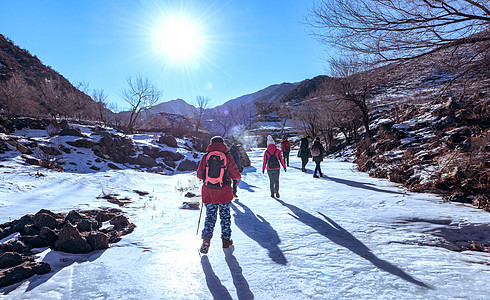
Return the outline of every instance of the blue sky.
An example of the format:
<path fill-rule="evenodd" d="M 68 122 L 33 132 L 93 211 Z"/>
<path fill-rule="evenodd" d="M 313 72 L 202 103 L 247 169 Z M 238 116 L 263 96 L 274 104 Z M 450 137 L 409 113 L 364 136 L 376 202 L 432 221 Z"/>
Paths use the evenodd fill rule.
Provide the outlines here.
<path fill-rule="evenodd" d="M 51 66 L 73 83 L 82 81 L 88 82 L 91 89 L 104 89 L 109 101 L 117 104 L 118 110 L 126 107 L 120 96 L 121 91 L 126 85 L 126 77 L 140 75 L 152 81 L 162 92 L 162 102 L 180 98 L 192 103 L 197 96 L 211 97 L 211 107 L 242 95 L 255 92 L 272 84 L 287 82 L 296 82 L 325 73 L 325 47 L 307 33 L 308 28 L 303 22 L 312 1 L 302 0 L 261 1 L 257 0 L 237 1 L 131 1 L 127 0 L 67 1 L 2 1 L 0 15 L 0 33 L 13 40 L 15 44 L 28 50 L 45 64 Z M 192 56 L 181 59 L 166 56 L 157 41 L 157 29 L 167 20 L 176 16 L 190 20 L 199 33 L 200 43 Z"/>

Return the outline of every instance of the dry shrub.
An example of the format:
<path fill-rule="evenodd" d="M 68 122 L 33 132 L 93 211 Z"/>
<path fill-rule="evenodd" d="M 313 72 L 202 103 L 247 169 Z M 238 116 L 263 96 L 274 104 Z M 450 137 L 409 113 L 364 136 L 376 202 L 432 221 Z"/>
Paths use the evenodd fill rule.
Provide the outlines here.
<path fill-rule="evenodd" d="M 39 159 L 39 165 L 42 167 L 60 172 L 64 171 L 61 160 L 60 161 L 61 156 L 57 155 L 53 155 L 47 154 L 43 151 L 38 148 L 37 147 L 34 151 L 34 156 Z M 57 144 L 55 148 L 59 150 L 60 146 L 58 145 Z"/>

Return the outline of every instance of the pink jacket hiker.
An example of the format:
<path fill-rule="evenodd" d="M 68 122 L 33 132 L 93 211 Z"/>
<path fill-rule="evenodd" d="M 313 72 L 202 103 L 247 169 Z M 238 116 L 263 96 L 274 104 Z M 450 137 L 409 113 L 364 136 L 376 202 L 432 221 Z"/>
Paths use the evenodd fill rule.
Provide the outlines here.
<path fill-rule="evenodd" d="M 270 144 L 267 148 L 267 151 L 265 151 L 263 160 L 263 164 L 262 171 L 264 171 L 267 167 L 267 170 L 271 170 L 267 164 L 267 161 L 269 158 L 274 152 L 275 150 L 275 155 L 280 163 L 285 170 L 286 167 L 281 152 L 274 144 Z M 276 168 L 276 170 L 279 169 L 281 168 Z"/>

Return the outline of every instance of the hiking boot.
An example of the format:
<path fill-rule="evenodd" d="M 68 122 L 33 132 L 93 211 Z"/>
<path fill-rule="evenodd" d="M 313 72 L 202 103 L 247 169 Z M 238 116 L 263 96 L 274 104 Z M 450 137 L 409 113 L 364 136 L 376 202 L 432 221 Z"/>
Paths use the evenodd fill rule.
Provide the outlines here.
<path fill-rule="evenodd" d="M 278 191 L 276 194 L 277 199 L 278 198 L 280 198 L 280 195 Z"/>
<path fill-rule="evenodd" d="M 319 177 L 323 177 L 323 175 L 321 171 Z"/>
<path fill-rule="evenodd" d="M 319 178 L 319 176 L 315 174 L 312 176 L 315 178 Z"/>
<path fill-rule="evenodd" d="M 303 167 L 301 171 L 303 172 L 306 172 L 306 169 L 304 168 Z"/>
<path fill-rule="evenodd" d="M 233 194 L 233 196 L 234 198 L 238 198 L 237 194 Z"/>
<path fill-rule="evenodd" d="M 274 198 L 274 193 L 271 193 L 271 197 Z"/>
<path fill-rule="evenodd" d="M 206 239 L 204 239 L 200 249 L 200 252 L 203 254 L 207 254 L 210 246 L 210 240 Z"/>
<path fill-rule="evenodd" d="M 222 248 L 228 248 L 233 245 L 233 240 L 231 239 L 222 239 Z"/>

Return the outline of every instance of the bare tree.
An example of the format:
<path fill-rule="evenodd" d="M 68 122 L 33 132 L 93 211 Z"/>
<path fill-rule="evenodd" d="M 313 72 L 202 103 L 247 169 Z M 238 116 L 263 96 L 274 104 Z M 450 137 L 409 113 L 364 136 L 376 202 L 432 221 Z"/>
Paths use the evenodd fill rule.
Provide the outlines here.
<path fill-rule="evenodd" d="M 336 98 L 351 104 L 350 107 L 344 108 L 348 111 L 353 110 L 356 106 L 362 114 L 362 123 L 365 129 L 366 136 L 370 138 L 371 134 L 369 127 L 370 119 L 370 101 L 373 96 L 374 91 L 380 84 L 383 77 L 379 69 L 367 70 L 368 64 L 362 62 L 359 58 L 353 57 L 346 57 L 338 59 L 331 59 L 330 62 L 331 73 L 336 77 L 336 80 L 330 80 L 327 88 Z"/>
<path fill-rule="evenodd" d="M 0 109 L 3 109 L 6 113 L 7 116 L 12 116 L 16 115 L 20 112 L 25 110 L 26 99 L 28 91 L 28 88 L 24 80 L 18 73 L 14 73 L 8 80 L 0 83 Z"/>
<path fill-rule="evenodd" d="M 41 85 L 41 104 L 46 107 L 49 114 L 56 120 L 57 116 L 66 116 L 67 108 L 67 103 L 65 95 L 61 90 L 61 86 L 58 81 L 50 79 L 45 78 Z"/>
<path fill-rule="evenodd" d="M 207 97 L 199 96 L 197 96 L 195 102 L 198 109 L 199 110 L 195 113 L 196 123 L 195 128 L 195 130 L 197 133 L 202 125 L 202 120 L 205 109 L 207 109 L 211 101 L 211 98 Z"/>
<path fill-rule="evenodd" d="M 329 45 L 361 55 L 375 63 L 385 62 L 404 61 L 423 56 L 450 47 L 464 45 L 475 45 L 481 42 L 490 42 L 490 6 L 488 0 L 320 0 L 310 9 L 311 14 L 307 21 L 311 27 L 313 32 L 320 40 Z M 474 51 L 488 52 L 488 43 L 486 47 L 480 47 Z"/>
<path fill-rule="evenodd" d="M 106 115 L 107 109 L 107 95 L 105 94 L 103 89 L 98 90 L 94 89 L 92 92 L 92 99 L 95 101 L 97 110 L 98 119 L 106 125 L 107 125 L 107 113 Z"/>
<path fill-rule="evenodd" d="M 139 76 L 135 78 L 128 76 L 126 80 L 128 86 L 122 91 L 122 95 L 123 99 L 130 105 L 130 116 L 125 130 L 129 133 L 133 132 L 135 124 L 142 111 L 146 110 L 157 103 L 161 96 L 161 92 L 146 78 Z"/>

